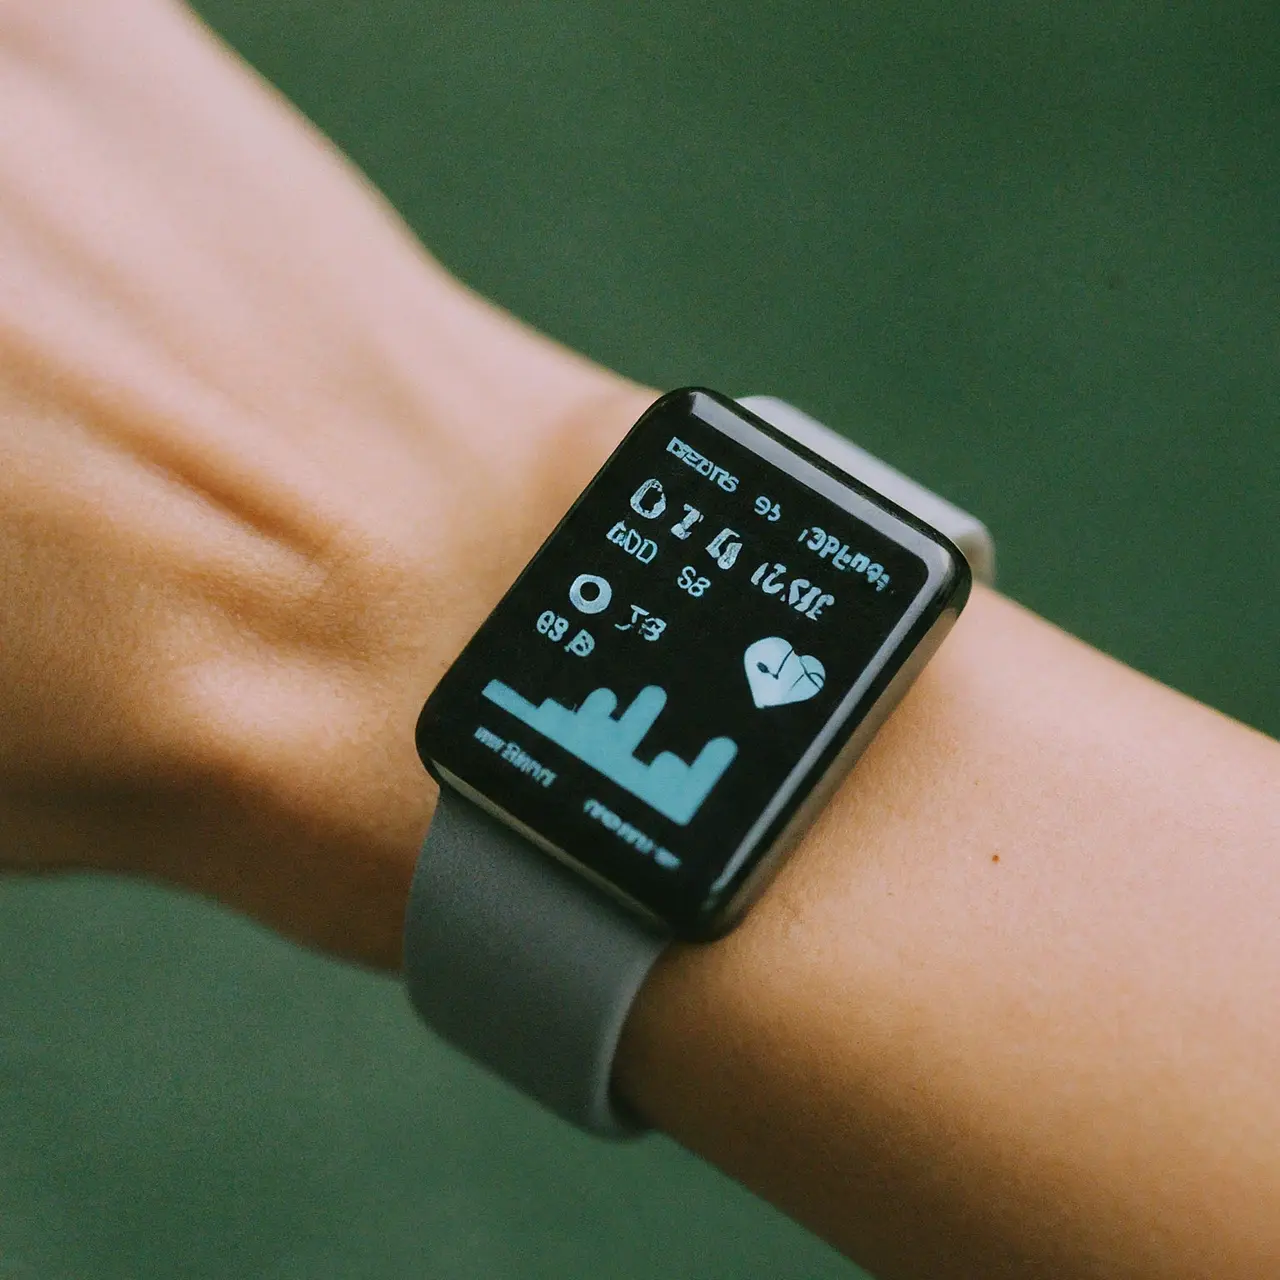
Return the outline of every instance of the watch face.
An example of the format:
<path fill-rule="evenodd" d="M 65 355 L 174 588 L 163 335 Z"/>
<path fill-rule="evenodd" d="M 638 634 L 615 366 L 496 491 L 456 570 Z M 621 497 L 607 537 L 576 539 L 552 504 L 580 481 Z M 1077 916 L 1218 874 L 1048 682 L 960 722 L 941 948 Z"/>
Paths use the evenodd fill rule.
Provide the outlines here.
<path fill-rule="evenodd" d="M 732 919 L 737 899 L 899 668 L 944 613 L 961 608 L 969 587 L 969 568 L 954 545 L 728 400 L 706 391 L 686 390 L 665 395 L 637 423 L 464 650 L 428 700 L 418 721 L 417 746 L 427 769 L 523 830 L 534 841 L 683 938 L 711 937 Z"/>

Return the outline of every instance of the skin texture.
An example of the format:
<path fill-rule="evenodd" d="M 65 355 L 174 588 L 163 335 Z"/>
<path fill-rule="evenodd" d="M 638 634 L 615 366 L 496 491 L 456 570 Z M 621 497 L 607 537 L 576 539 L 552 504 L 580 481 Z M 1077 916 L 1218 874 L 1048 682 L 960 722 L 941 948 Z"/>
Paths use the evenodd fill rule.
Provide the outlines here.
<path fill-rule="evenodd" d="M 433 796 L 411 742 L 417 708 L 440 673 L 650 396 L 527 331 L 447 278 L 334 152 L 176 7 L 150 0 L 65 1 L 0 8 L 0 589 L 8 607 L 0 627 L 0 680 L 8 703 L 0 730 L 0 807 L 9 861 L 25 867 L 100 866 L 139 871 L 215 895 L 300 940 L 379 967 L 398 967 L 404 894 Z"/>
<path fill-rule="evenodd" d="M 448 279 L 334 151 L 179 8 L 162 0 L 12 0 L 0 8 L 0 669 L 0 816 L 8 865 L 32 873 L 91 866 L 146 876 L 220 899 L 304 944 L 393 972 L 409 876 L 435 797 L 412 747 L 413 720 L 433 683 L 651 395 L 532 333 Z M 719 945 L 672 950 L 642 992 L 619 1054 L 618 1087 L 655 1122 L 888 1279 L 896 1277 L 1257 1277 L 1280 1272 L 1280 1116 L 1275 974 L 1280 971 L 1280 746 L 1126 669 L 992 593 L 979 589 L 955 631 L 756 910 Z"/>
<path fill-rule="evenodd" d="M 641 995 L 620 1061 L 625 1090 L 650 1117 L 885 1277 L 1262 1277 L 1280 1268 L 1280 1104 L 1274 1084 L 1280 1032 L 1276 1011 L 1280 750 L 1275 743 L 1130 671 L 999 597 L 982 591 L 762 904 L 720 947 L 672 954 Z"/>

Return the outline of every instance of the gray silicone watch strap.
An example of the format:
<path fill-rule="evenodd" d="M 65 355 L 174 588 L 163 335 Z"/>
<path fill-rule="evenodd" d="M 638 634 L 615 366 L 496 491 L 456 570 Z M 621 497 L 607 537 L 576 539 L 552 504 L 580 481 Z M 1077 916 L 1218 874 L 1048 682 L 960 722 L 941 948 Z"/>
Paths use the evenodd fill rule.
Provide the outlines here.
<path fill-rule="evenodd" d="M 665 944 L 601 892 L 456 792 L 442 785 L 440 803 L 425 840 L 412 883 L 404 938 L 405 974 L 411 1000 L 423 1019 L 449 1042 L 561 1116 L 591 1133 L 620 1138 L 643 1133 L 642 1125 L 616 1105 L 610 1093 L 613 1058 L 621 1028 L 636 992 Z M 977 577 L 989 581 L 995 565 L 991 538 L 977 520 L 858 448 L 790 404 L 770 397 L 748 397 L 740 401 L 751 411 L 944 532 L 963 550 Z"/>
<path fill-rule="evenodd" d="M 665 943 L 579 877 L 460 795 L 444 787 L 415 871 L 406 920 L 405 971 L 410 997 L 419 1014 L 444 1038 L 564 1118 L 601 1136 L 628 1137 L 644 1132 L 609 1096 L 614 1053 L 626 1014 L 640 985 Z"/>

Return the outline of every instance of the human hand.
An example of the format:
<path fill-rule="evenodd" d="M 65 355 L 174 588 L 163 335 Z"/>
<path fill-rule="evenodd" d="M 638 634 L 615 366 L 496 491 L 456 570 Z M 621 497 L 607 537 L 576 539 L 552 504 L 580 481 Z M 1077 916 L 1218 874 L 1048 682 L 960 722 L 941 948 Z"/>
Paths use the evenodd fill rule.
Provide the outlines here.
<path fill-rule="evenodd" d="M 30 871 L 93 867 L 143 874 L 212 895 L 295 939 L 377 966 L 399 965 L 402 911 L 418 843 L 429 819 L 433 789 L 413 750 L 414 718 L 435 680 L 649 396 L 522 328 L 447 278 L 327 144 L 178 7 L 163 0 L 107 0 L 94 6 L 21 0 L 0 10 L 0 587 L 0 817 L 9 836 L 0 863 Z"/>

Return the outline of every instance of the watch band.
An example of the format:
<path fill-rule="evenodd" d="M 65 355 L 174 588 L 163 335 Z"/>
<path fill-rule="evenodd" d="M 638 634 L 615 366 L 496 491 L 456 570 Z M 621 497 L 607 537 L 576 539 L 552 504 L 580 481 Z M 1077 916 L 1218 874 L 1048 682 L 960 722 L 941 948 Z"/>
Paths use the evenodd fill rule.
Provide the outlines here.
<path fill-rule="evenodd" d="M 410 998 L 423 1019 L 456 1047 L 580 1128 L 619 1139 L 643 1133 L 643 1126 L 612 1101 L 609 1088 L 615 1050 L 627 1012 L 647 972 L 667 943 L 577 875 L 448 786 L 444 786 L 415 871 L 406 919 L 404 965 Z"/>
<path fill-rule="evenodd" d="M 615 1050 L 630 1004 L 668 939 L 650 931 L 619 904 L 445 783 L 414 873 L 405 923 L 404 968 L 409 998 L 420 1016 L 447 1041 L 563 1118 L 603 1137 L 624 1138 L 642 1135 L 645 1126 L 612 1097 L 610 1087 Z M 769 397 L 748 397 L 739 401 L 750 411 L 946 534 L 966 554 L 975 575 L 989 582 L 995 565 L 991 538 L 978 521 L 785 402 Z"/>

